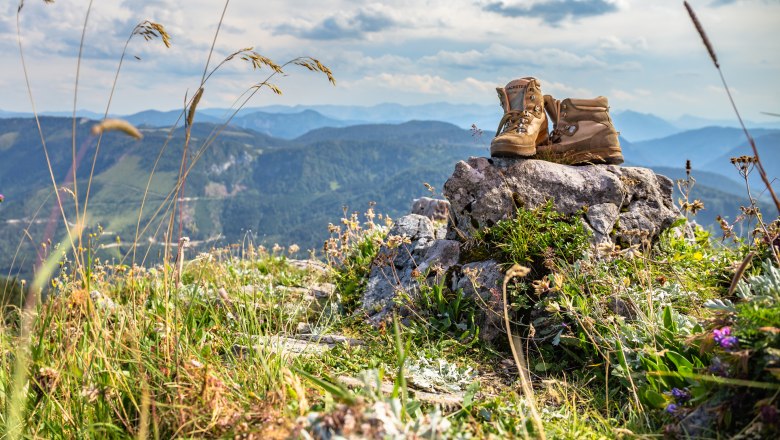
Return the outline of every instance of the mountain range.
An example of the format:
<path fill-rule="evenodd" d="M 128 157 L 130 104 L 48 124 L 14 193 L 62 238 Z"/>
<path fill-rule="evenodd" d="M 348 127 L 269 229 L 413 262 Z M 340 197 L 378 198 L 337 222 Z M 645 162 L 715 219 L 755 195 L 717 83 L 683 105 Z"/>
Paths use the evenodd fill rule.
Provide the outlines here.
<path fill-rule="evenodd" d="M 253 130 L 283 139 L 293 139 L 313 129 L 327 127 L 341 127 L 368 124 L 395 124 L 413 120 L 434 120 L 447 122 L 467 130 L 474 125 L 486 133 L 492 133 L 502 115 L 499 105 L 469 105 L 445 103 L 436 103 L 417 105 L 405 105 L 385 103 L 372 106 L 330 105 L 303 105 L 291 106 L 277 105 L 244 108 L 237 112 L 230 122 L 236 126 Z M 633 142 L 640 142 L 662 138 L 687 131 L 711 127 L 738 127 L 737 120 L 716 120 L 687 115 L 674 119 L 665 119 L 655 115 L 628 110 L 612 111 L 611 116 L 623 138 Z M 112 115 L 129 121 L 135 125 L 162 127 L 170 126 L 180 119 L 182 111 L 178 109 L 169 111 L 147 110 L 127 115 Z M 222 123 L 235 112 L 227 108 L 206 108 L 197 110 L 196 122 Z M 760 123 L 746 121 L 747 126 L 752 129 L 780 129 L 780 120 Z M 80 110 L 76 115 L 95 120 L 102 119 L 102 113 Z M 0 118 L 31 117 L 29 113 L 0 111 Z M 73 112 L 44 112 L 43 115 L 69 117 Z"/>

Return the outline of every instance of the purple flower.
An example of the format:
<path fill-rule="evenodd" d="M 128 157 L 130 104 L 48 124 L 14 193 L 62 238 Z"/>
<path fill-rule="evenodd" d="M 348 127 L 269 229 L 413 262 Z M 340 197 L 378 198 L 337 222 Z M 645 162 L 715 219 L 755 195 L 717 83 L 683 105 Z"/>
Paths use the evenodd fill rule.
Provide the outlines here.
<path fill-rule="evenodd" d="M 679 408 L 677 404 L 671 403 L 666 406 L 665 411 L 670 414 L 675 414 Z"/>
<path fill-rule="evenodd" d="M 763 422 L 769 425 L 776 425 L 780 424 L 780 417 L 778 417 L 778 410 L 774 406 L 768 405 L 763 405 L 760 410 L 760 415 Z"/>
<path fill-rule="evenodd" d="M 729 364 L 722 362 L 720 358 L 716 356 L 712 360 L 711 364 L 709 368 L 709 372 L 717 376 L 728 377 L 728 372 Z"/>
<path fill-rule="evenodd" d="M 731 336 L 731 330 L 728 326 L 721 329 L 717 329 L 713 330 L 713 340 L 723 348 L 727 350 L 731 350 L 737 347 L 738 344 L 738 340 L 735 336 Z"/>
<path fill-rule="evenodd" d="M 4 195 L 2 194 L 0 194 L 0 202 L 1 204 L 4 200 Z"/>
<path fill-rule="evenodd" d="M 675 398 L 676 402 L 681 404 L 687 402 L 692 397 L 687 389 L 680 389 L 675 387 L 671 391 L 671 395 Z"/>

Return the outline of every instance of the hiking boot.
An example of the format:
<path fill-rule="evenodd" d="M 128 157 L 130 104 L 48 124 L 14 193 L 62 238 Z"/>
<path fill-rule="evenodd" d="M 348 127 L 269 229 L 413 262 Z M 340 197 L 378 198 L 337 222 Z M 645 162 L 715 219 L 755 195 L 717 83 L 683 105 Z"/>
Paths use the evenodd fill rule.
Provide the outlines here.
<path fill-rule="evenodd" d="M 602 96 L 592 99 L 576 99 L 568 98 L 562 101 L 555 99 L 549 95 L 544 95 L 544 101 L 546 110 L 553 123 L 553 130 L 550 135 L 550 144 L 538 147 L 539 158 L 569 164 L 602 163 L 618 165 L 624 162 L 618 138 L 618 134 L 608 113 L 609 106 L 607 98 Z"/>
<path fill-rule="evenodd" d="M 504 88 L 496 88 L 504 114 L 498 126 L 495 138 L 491 141 L 490 156 L 514 156 L 529 157 L 536 154 L 536 146 L 548 141 L 547 118 L 543 108 L 543 97 L 538 79 L 530 77 L 510 81 Z"/>

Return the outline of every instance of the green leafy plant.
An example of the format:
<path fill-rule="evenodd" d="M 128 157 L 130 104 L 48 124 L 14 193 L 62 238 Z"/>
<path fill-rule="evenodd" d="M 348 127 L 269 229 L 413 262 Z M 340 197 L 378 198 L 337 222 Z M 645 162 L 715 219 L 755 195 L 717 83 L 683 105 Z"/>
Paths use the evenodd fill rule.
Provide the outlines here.
<path fill-rule="evenodd" d="M 475 341 L 479 333 L 479 329 L 475 323 L 476 304 L 472 298 L 465 297 L 460 289 L 454 292 L 445 286 L 445 280 L 443 276 L 438 282 L 428 284 L 422 280 L 410 307 L 416 314 L 414 322 L 422 328 L 430 328 L 436 333 L 455 336 L 459 341 Z"/>
<path fill-rule="evenodd" d="M 478 231 L 470 247 L 474 248 L 473 252 L 480 256 L 494 256 L 501 262 L 507 265 L 518 264 L 531 267 L 539 275 L 543 274 L 545 266 L 550 266 L 554 260 L 573 262 L 582 256 L 588 246 L 588 234 L 584 226 L 575 215 L 569 216 L 557 211 L 551 200 L 534 209 L 518 208 L 513 218 L 499 221 L 493 226 Z"/>

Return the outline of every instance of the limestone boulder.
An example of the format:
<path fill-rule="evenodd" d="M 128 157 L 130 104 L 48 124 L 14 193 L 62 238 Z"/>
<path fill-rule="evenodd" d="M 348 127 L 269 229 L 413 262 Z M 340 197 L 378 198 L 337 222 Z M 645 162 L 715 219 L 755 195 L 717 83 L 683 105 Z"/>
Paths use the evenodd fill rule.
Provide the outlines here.
<path fill-rule="evenodd" d="M 444 195 L 450 202 L 450 222 L 447 234 L 448 239 L 466 240 L 478 229 L 491 226 L 500 220 L 512 217 L 518 207 L 535 208 L 552 199 L 556 210 L 568 214 L 585 212 L 582 219 L 593 233 L 593 243 L 635 243 L 645 237 L 654 239 L 681 215 L 672 202 L 673 184 L 671 180 L 646 168 L 605 165 L 572 166 L 531 159 L 495 158 L 472 157 L 467 161 L 458 162 L 452 175 L 444 186 Z"/>

